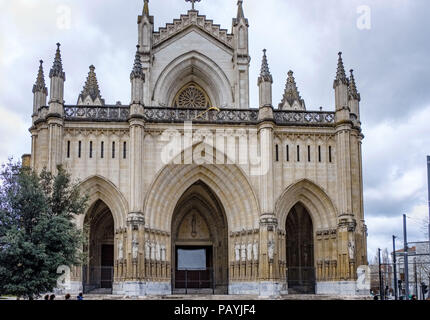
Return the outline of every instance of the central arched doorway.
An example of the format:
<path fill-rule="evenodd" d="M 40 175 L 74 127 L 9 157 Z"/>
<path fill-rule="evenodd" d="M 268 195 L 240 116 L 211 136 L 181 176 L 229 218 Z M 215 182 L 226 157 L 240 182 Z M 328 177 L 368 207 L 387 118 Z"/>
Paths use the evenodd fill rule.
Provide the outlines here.
<path fill-rule="evenodd" d="M 313 225 L 311 217 L 308 211 L 302 204 L 297 203 L 290 211 L 287 217 L 286 226 L 286 253 L 288 288 L 289 293 L 315 294 L 315 277 L 314 254 L 314 246 Z"/>
<path fill-rule="evenodd" d="M 191 186 L 182 196 L 177 203 L 172 220 L 172 284 L 173 292 L 178 293 L 186 292 L 226 294 L 228 290 L 228 239 L 227 222 L 223 208 L 218 198 L 207 185 L 200 181 Z"/>
<path fill-rule="evenodd" d="M 89 209 L 84 221 L 84 229 L 88 242 L 84 247 L 84 251 L 87 261 L 83 268 L 83 287 L 85 293 L 91 292 L 96 293 L 112 293 L 114 262 L 114 222 L 112 214 L 107 205 L 103 201 L 98 200 Z"/>

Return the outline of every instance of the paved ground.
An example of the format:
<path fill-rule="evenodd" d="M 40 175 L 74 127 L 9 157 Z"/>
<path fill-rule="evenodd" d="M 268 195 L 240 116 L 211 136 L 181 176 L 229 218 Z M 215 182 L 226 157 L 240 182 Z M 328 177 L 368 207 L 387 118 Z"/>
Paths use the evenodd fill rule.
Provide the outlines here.
<path fill-rule="evenodd" d="M 347 296 L 313 295 L 287 295 L 279 297 L 273 297 L 267 298 L 250 295 L 180 295 L 158 296 L 141 296 L 143 297 L 115 295 L 102 295 L 88 294 L 83 297 L 86 300 L 155 300 L 210 300 L 214 301 L 221 300 L 293 300 L 302 300 L 306 301 L 313 300 L 372 300 L 372 297 L 368 296 L 359 296 L 355 297 Z M 13 297 L 0 297 L 0 301 L 5 300 L 17 300 Z M 55 300 L 64 300 L 64 296 L 57 296 Z M 76 297 L 72 296 L 72 300 L 76 300 Z M 39 299 L 43 301 L 43 298 Z"/>
<path fill-rule="evenodd" d="M 341 296 L 312 295 L 288 295 L 280 297 L 272 298 L 265 298 L 252 295 L 182 295 L 158 296 L 146 296 L 142 297 L 130 296 L 108 295 L 94 295 L 88 294 L 84 296 L 84 300 L 214 300 L 212 301 L 221 300 L 372 300 L 372 297 L 363 296 L 359 297 Z M 56 300 L 62 300 L 65 298 L 63 296 L 59 296 Z"/>

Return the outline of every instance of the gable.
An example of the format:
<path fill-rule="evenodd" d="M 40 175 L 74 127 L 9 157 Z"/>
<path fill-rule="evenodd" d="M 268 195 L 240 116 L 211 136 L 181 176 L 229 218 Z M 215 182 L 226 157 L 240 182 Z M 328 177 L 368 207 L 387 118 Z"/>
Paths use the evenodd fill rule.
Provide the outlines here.
<path fill-rule="evenodd" d="M 228 33 L 227 29 L 221 29 L 220 25 L 214 24 L 212 20 L 207 20 L 205 15 L 198 15 L 198 11 L 188 11 L 188 15 L 181 15 L 180 19 L 176 19 L 171 23 L 166 24 L 166 27 L 161 27 L 158 32 L 154 32 L 153 37 L 153 43 L 154 47 L 155 47 L 163 43 L 169 39 L 181 33 L 185 30 L 192 26 L 194 26 L 216 40 L 228 47 L 233 49 L 233 35 Z"/>

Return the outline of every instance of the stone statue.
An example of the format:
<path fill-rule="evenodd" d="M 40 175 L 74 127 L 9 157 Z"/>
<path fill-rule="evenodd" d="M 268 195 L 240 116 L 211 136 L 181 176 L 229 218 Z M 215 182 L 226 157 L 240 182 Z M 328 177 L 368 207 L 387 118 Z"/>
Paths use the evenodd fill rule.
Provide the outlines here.
<path fill-rule="evenodd" d="M 120 240 L 118 240 L 118 259 L 121 260 L 123 259 L 123 242 L 120 238 Z"/>
<path fill-rule="evenodd" d="M 252 253 L 253 245 L 250 241 L 247 246 L 247 258 L 250 262 L 251 261 L 253 257 L 252 258 Z"/>
<path fill-rule="evenodd" d="M 150 258 L 150 253 L 151 249 L 150 247 L 150 243 L 151 242 L 147 241 L 145 243 L 145 259 L 149 260 Z"/>
<path fill-rule="evenodd" d="M 138 243 L 135 238 L 134 240 L 133 238 L 132 243 L 132 257 L 133 259 L 137 259 L 138 257 Z"/>
<path fill-rule="evenodd" d="M 243 243 L 242 242 L 241 249 L 241 257 L 242 261 L 246 261 L 247 254 L 246 251 L 246 245 Z"/>
<path fill-rule="evenodd" d="M 155 251 L 156 255 L 156 260 L 159 261 L 160 261 L 161 257 L 161 248 L 159 242 L 158 244 L 157 242 Z"/>
<path fill-rule="evenodd" d="M 259 254 L 258 249 L 258 243 L 256 240 L 253 244 L 253 256 L 255 261 L 258 261 Z"/>
<path fill-rule="evenodd" d="M 355 244 L 353 240 L 348 242 L 348 249 L 349 257 L 351 260 L 355 258 Z"/>
<path fill-rule="evenodd" d="M 195 238 L 197 234 L 196 227 L 196 216 L 195 213 L 192 217 L 191 226 L 191 230 L 192 230 L 191 234 L 193 238 Z"/>
<path fill-rule="evenodd" d="M 235 259 L 236 261 L 240 261 L 240 245 L 236 243 L 235 246 Z"/>
<path fill-rule="evenodd" d="M 161 261 L 166 261 L 166 247 L 167 246 L 163 245 L 161 247 Z"/>
<path fill-rule="evenodd" d="M 150 247 L 151 245 L 151 260 L 155 260 L 156 256 L 155 258 L 155 242 L 151 242 Z"/>
<path fill-rule="evenodd" d="M 269 260 L 273 260 L 274 258 L 274 243 L 273 241 L 269 241 L 268 246 L 268 254 Z"/>

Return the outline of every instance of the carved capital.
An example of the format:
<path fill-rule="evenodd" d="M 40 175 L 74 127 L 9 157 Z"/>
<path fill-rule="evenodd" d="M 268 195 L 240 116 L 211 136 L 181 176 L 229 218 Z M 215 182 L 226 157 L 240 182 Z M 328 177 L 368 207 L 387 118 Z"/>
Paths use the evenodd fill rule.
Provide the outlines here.
<path fill-rule="evenodd" d="M 265 214 L 260 217 L 260 226 L 265 226 L 269 227 L 276 228 L 278 224 L 278 220 L 275 215 L 271 214 Z"/>
<path fill-rule="evenodd" d="M 140 227 L 138 226 L 143 226 L 145 222 L 145 219 L 143 213 L 139 212 L 132 212 L 128 214 L 127 220 L 127 224 L 130 226 L 132 226 L 133 230 L 136 230 Z"/>

